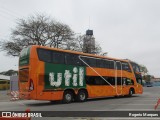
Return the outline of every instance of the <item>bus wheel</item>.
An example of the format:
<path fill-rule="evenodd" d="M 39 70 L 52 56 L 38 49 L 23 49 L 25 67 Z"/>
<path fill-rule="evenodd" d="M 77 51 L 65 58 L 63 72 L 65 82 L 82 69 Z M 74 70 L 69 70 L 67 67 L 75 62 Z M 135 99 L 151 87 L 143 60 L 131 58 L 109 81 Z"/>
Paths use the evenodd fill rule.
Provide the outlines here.
<path fill-rule="evenodd" d="M 73 93 L 70 91 L 65 91 L 63 95 L 63 103 L 71 103 L 73 100 Z"/>
<path fill-rule="evenodd" d="M 76 97 L 76 101 L 81 102 L 85 102 L 87 98 L 87 95 L 86 91 L 82 90 L 80 90 L 77 95 Z"/>

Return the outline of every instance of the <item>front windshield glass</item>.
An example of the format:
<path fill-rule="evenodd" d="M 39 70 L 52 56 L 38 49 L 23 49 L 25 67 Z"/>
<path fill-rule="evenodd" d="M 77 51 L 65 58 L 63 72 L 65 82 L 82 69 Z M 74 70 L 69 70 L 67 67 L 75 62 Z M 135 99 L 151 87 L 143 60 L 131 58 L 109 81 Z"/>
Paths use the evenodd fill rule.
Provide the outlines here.
<path fill-rule="evenodd" d="M 132 63 L 131 62 L 134 72 L 140 72 L 140 68 L 138 64 Z"/>

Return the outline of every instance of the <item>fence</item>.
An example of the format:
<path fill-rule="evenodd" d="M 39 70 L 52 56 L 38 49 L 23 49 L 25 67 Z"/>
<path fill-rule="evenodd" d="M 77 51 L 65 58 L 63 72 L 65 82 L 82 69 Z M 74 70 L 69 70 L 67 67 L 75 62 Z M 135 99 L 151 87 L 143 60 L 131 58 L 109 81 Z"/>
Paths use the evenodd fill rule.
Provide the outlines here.
<path fill-rule="evenodd" d="M 11 76 L 10 79 L 10 88 L 11 100 L 18 100 L 19 99 L 19 95 L 18 84 L 18 76 Z"/>

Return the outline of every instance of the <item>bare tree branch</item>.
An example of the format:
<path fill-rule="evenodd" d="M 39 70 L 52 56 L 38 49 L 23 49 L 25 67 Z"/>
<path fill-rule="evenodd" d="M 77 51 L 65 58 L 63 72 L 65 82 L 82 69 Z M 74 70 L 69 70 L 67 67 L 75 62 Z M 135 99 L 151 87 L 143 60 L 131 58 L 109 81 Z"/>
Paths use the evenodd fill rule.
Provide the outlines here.
<path fill-rule="evenodd" d="M 43 15 L 38 14 L 34 16 L 31 16 L 27 19 L 20 19 L 17 21 L 17 25 L 11 32 L 11 37 L 9 41 L 6 41 L 6 40 L 0 43 L 1 51 L 6 51 L 7 55 L 16 56 L 18 56 L 20 52 L 23 48 L 25 46 L 33 45 L 37 45 L 55 47 L 59 47 L 63 40 L 63 42 L 65 42 L 72 39 L 74 36 L 73 32 L 70 27 L 62 23 L 58 22 L 50 17 Z"/>
<path fill-rule="evenodd" d="M 13 30 L 12 28 L 10 40 L 5 40 L 1 42 L 0 43 L 0 51 L 4 51 L 8 54 L 7 55 L 15 56 L 19 56 L 20 52 L 23 48 L 28 46 L 31 45 L 37 45 L 54 47 L 64 49 L 73 50 L 83 52 L 83 41 L 84 35 L 82 35 L 75 37 L 75 34 L 68 25 L 59 22 L 55 20 L 48 16 L 42 14 L 38 14 L 34 16 L 31 16 L 27 19 L 20 19 L 17 21 L 17 25 Z M 96 45 L 96 54 L 100 53 L 101 52 L 101 48 L 97 43 Z"/>

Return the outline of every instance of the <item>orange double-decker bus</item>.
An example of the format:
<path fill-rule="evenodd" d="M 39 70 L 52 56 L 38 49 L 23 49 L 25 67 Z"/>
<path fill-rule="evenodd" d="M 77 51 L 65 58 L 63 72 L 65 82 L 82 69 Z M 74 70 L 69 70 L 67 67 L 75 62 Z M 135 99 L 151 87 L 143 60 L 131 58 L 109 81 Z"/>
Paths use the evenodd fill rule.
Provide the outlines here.
<path fill-rule="evenodd" d="M 143 94 L 143 89 L 141 84 L 142 82 L 142 78 L 138 72 L 132 68 L 133 64 L 135 69 L 138 65 L 134 64 L 127 60 L 118 59 L 90 54 L 72 51 L 46 47 L 33 45 L 23 49 L 20 54 L 19 63 L 19 90 L 21 99 L 40 100 L 47 100 L 52 101 L 57 100 L 61 100 L 65 103 L 69 103 L 73 101 L 78 101 L 82 102 L 87 100 L 87 98 L 95 98 L 111 96 L 123 96 L 127 95 L 131 96 L 134 94 Z"/>

